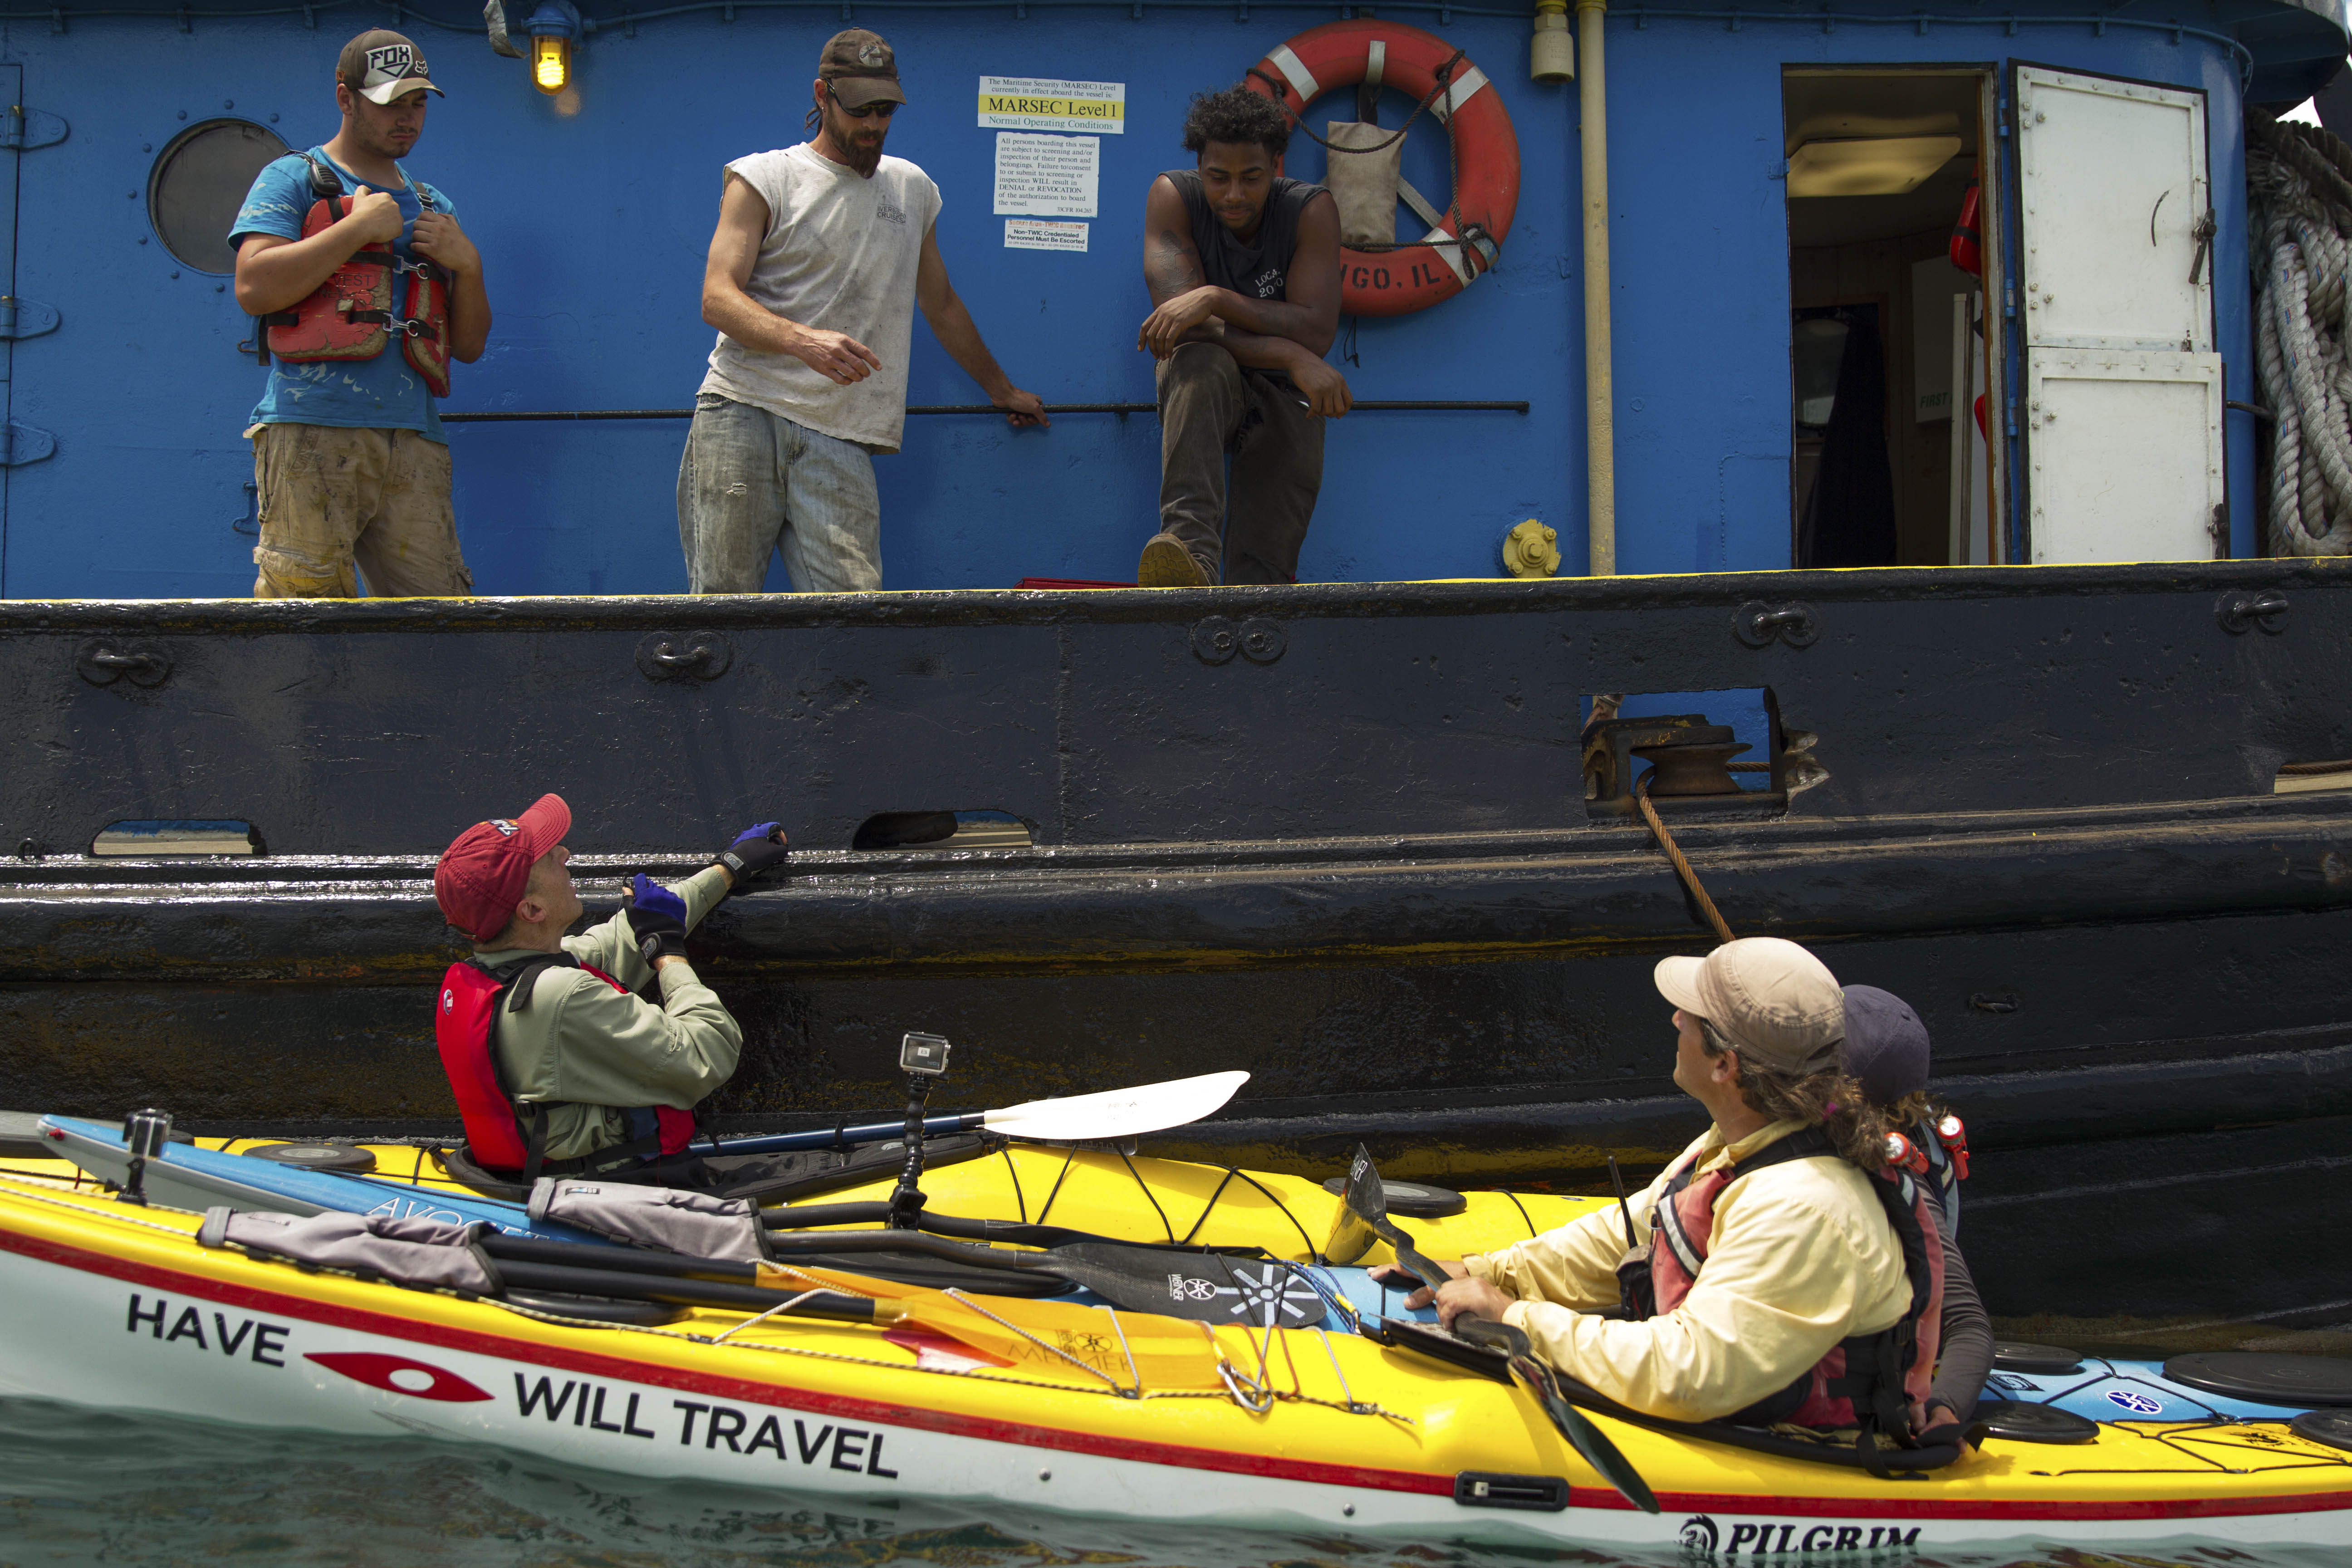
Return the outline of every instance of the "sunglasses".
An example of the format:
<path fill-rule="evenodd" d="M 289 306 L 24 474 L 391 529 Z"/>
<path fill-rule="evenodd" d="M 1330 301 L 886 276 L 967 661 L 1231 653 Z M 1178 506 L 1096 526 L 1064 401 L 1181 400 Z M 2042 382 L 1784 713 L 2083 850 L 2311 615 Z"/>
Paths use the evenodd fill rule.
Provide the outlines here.
<path fill-rule="evenodd" d="M 900 105 L 894 101 L 885 100 L 854 108 L 843 103 L 836 93 L 830 93 L 834 102 L 846 115 L 854 119 L 863 120 L 877 116 L 886 121 L 891 118 Z"/>

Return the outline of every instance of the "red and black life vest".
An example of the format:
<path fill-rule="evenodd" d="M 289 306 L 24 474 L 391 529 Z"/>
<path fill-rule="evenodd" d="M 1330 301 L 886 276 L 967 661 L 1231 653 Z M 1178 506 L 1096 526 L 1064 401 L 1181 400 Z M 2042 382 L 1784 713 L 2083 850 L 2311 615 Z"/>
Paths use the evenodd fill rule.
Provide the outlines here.
<path fill-rule="evenodd" d="M 357 251 L 340 264 L 319 289 L 289 310 L 264 316 L 264 361 L 270 353 L 287 363 L 372 359 L 382 353 L 391 335 L 400 335 L 404 354 L 436 397 L 449 394 L 450 336 L 446 285 L 441 271 L 427 259 L 404 260 L 388 247 L 370 247 Z M 314 200 L 303 223 L 302 238 L 310 238 L 350 215 L 355 198 L 345 195 L 340 176 L 322 161 L 305 153 Z M 400 310 L 394 310 L 394 291 L 405 274 Z M 432 194 L 417 190 L 424 209 L 432 209 Z"/>
<path fill-rule="evenodd" d="M 1740 1426 L 1788 1424 L 1825 1430 L 1856 1429 L 1864 1458 L 1876 1452 L 1872 1435 L 1882 1432 L 1906 1447 L 1922 1428 L 1940 1337 L 1944 1259 L 1933 1200 L 1906 1172 L 1875 1174 L 1869 1182 L 1899 1242 L 1912 1297 L 1897 1323 L 1878 1332 L 1847 1337 L 1787 1388 L 1726 1419 Z M 1637 1319 L 1672 1312 L 1688 1294 L 1703 1268 L 1712 1237 L 1715 1203 L 1730 1183 L 1759 1169 L 1794 1159 L 1840 1158 L 1822 1129 L 1807 1129 L 1780 1140 L 1741 1162 L 1694 1177 L 1695 1152 L 1675 1167 L 1653 1216 L 1645 1280 L 1638 1266 L 1625 1272 L 1625 1316 Z"/>
<path fill-rule="evenodd" d="M 436 1041 L 441 1060 L 460 1110 L 469 1151 L 475 1162 L 491 1172 L 520 1172 L 526 1184 L 544 1174 L 598 1174 L 686 1150 L 695 1133 L 695 1113 L 668 1107 L 621 1108 L 631 1139 L 579 1159 L 549 1162 L 544 1157 L 548 1116 L 557 1102 L 518 1101 L 507 1091 L 498 1072 L 492 1034 L 501 994 L 510 1014 L 528 1007 L 540 972 L 550 967 L 581 968 L 623 993 L 627 989 L 613 977 L 566 954 L 538 954 L 496 968 L 473 958 L 453 964 L 446 973 L 436 1013 Z"/>

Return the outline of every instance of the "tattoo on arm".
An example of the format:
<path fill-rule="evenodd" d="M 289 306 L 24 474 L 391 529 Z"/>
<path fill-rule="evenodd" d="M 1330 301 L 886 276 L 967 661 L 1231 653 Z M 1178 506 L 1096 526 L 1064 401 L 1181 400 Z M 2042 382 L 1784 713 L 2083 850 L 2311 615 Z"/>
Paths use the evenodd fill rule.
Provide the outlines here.
<path fill-rule="evenodd" d="M 1157 302 L 1162 302 L 1201 286 L 1206 280 L 1199 259 L 1189 252 L 1173 230 L 1162 228 L 1157 236 L 1149 265 L 1149 277 Z"/>

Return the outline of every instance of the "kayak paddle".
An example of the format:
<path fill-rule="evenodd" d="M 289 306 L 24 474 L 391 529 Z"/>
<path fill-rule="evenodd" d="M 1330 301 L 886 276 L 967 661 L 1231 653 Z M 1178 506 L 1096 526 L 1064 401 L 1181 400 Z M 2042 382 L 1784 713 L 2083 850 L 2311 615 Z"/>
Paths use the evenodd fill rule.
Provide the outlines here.
<path fill-rule="evenodd" d="M 154 1201 L 196 1212 L 223 1204 L 240 1209 L 307 1215 L 333 1211 L 464 1222 L 483 1221 L 504 1232 L 602 1244 L 603 1238 L 557 1222 L 533 1226 L 522 1205 L 446 1189 L 303 1168 L 172 1142 L 145 1160 L 142 1184 Z M 103 1122 L 51 1114 L 37 1123 L 42 1137 L 57 1154 L 102 1181 L 125 1184 L 132 1154 L 119 1130 Z"/>
<path fill-rule="evenodd" d="M 994 1269 L 1050 1274 L 1088 1289 L 1121 1309 L 1220 1324 L 1299 1328 L 1320 1322 L 1328 1310 L 1320 1294 L 1281 1260 L 1100 1242 L 1073 1243 L 1041 1251 L 1017 1251 L 960 1242 L 909 1230 L 770 1233 L 768 1247 L 780 1263 L 800 1257 L 839 1258 L 858 1253 L 919 1254 Z"/>
<path fill-rule="evenodd" d="M 1560 1394 L 1549 1368 L 1535 1357 L 1530 1342 L 1522 1330 L 1504 1322 L 1465 1315 L 1456 1319 L 1454 1331 L 1466 1340 L 1500 1351 L 1507 1356 L 1513 1374 L 1546 1412 L 1557 1428 L 1619 1492 L 1643 1510 L 1655 1516 L 1661 1508 L 1647 1483 L 1605 1436 L 1570 1405 Z"/>
<path fill-rule="evenodd" d="M 920 1123 L 927 1137 L 979 1130 L 1033 1142 L 1063 1142 L 1125 1138 L 1194 1122 L 1222 1108 L 1251 1076 L 1245 1071 L 1234 1070 L 1082 1095 L 1035 1100 L 1003 1109 L 928 1117 Z M 905 1122 L 890 1122 L 729 1139 L 708 1138 L 715 1152 L 729 1155 L 780 1152 L 903 1138 Z"/>
<path fill-rule="evenodd" d="M 1599 1474 L 1639 1509 L 1654 1515 L 1660 1510 L 1653 1491 L 1608 1437 L 1561 1397 L 1548 1368 L 1536 1359 L 1523 1331 L 1510 1325 L 1461 1316 L 1454 1331 L 1462 1337 L 1507 1350 L 1514 1375 L 1525 1385 L 1570 1444 Z M 1387 1218 L 1384 1189 L 1367 1149 L 1360 1143 L 1342 1194 L 1343 1209 L 1373 1235 L 1388 1242 L 1404 1268 L 1422 1279 L 1433 1293 L 1450 1278 L 1447 1271 L 1418 1252 L 1411 1237 Z"/>

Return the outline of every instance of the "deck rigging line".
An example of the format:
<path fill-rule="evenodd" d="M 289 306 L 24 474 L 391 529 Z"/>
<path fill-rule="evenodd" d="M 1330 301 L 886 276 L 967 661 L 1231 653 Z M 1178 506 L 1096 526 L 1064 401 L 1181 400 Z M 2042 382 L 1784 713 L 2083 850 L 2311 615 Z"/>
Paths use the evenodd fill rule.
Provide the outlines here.
<path fill-rule="evenodd" d="M 1675 869 L 1721 942 L 1727 943 L 1734 940 L 1731 931 L 1700 882 L 1689 862 L 1657 814 L 1649 798 L 1650 775 L 1645 774 L 1634 795 L 1635 801 L 1654 836 L 1671 861 Z"/>

